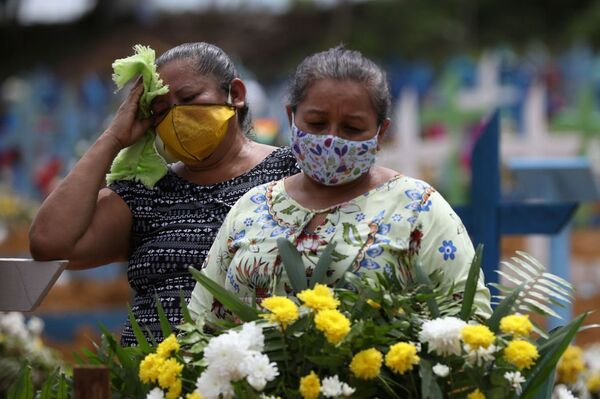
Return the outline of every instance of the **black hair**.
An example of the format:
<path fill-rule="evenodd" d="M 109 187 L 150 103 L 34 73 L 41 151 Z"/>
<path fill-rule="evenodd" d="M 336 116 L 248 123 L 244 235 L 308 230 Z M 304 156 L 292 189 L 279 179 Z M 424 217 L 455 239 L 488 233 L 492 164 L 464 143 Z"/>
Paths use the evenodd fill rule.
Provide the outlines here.
<path fill-rule="evenodd" d="M 188 59 L 194 60 L 195 65 L 195 69 L 199 74 L 212 76 L 223 90 L 228 94 L 232 80 L 239 77 L 238 71 L 230 57 L 220 48 L 214 45 L 204 42 L 197 42 L 193 43 L 184 43 L 173 48 L 167 51 L 157 58 L 156 62 L 157 68 L 175 60 Z M 238 109 L 238 122 L 243 132 L 248 135 L 252 127 L 252 122 L 247 100 L 244 105 Z"/>
<path fill-rule="evenodd" d="M 299 64 L 293 77 L 290 81 L 288 89 L 288 102 L 294 111 L 298 104 L 303 101 L 307 90 L 315 81 L 323 79 L 348 80 L 361 83 L 368 92 L 372 103 L 377 115 L 377 123 L 381 123 L 389 116 L 391 105 L 391 97 L 386 75 L 381 67 L 358 51 L 350 50 L 341 45 L 334 48 L 308 56 Z"/>

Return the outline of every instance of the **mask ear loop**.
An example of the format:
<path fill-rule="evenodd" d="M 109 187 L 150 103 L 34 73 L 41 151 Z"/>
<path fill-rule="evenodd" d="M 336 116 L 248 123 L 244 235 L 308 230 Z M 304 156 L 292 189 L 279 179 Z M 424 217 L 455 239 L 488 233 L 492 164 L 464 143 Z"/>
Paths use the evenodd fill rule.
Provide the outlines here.
<path fill-rule="evenodd" d="M 231 90 L 231 84 L 229 84 L 228 89 L 228 96 L 226 101 L 226 105 L 232 106 L 233 107 L 232 101 Z"/>

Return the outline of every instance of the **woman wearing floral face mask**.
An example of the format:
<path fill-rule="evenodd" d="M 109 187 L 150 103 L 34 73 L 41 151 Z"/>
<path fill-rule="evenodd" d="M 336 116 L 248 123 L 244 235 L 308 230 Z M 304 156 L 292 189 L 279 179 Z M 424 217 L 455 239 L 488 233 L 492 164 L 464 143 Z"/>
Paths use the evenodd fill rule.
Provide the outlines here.
<path fill-rule="evenodd" d="M 296 162 L 289 149 L 278 149 L 252 142 L 245 137 L 251 125 L 244 86 L 231 59 L 218 47 L 205 43 L 192 43 L 178 46 L 164 53 L 156 62 L 161 79 L 169 86 L 169 93 L 155 98 L 152 104 L 152 118 L 143 121 L 136 118 L 142 86 L 137 84 L 121 106 L 111 124 L 42 206 L 30 231 L 31 253 L 37 259 L 69 259 L 69 268 L 78 269 L 92 267 L 116 261 L 128 261 L 128 279 L 135 292 L 132 310 L 143 329 L 148 329 L 158 341 L 163 340 L 154 299 L 159 297 L 172 326 L 181 323 L 180 292 L 188 299 L 195 282 L 187 270 L 190 265 L 201 265 L 226 214 L 239 197 L 253 187 L 297 172 Z M 155 128 L 166 153 L 180 161 L 171 165 L 166 175 L 151 189 L 138 182 L 121 180 L 103 188 L 106 173 L 118 151 L 136 142 L 152 124 Z M 124 344 L 132 345 L 136 343 L 131 327 L 127 323 L 121 339 Z"/>
<path fill-rule="evenodd" d="M 462 222 L 438 192 L 427 183 L 374 164 L 380 141 L 389 128 L 390 95 L 384 72 L 374 63 L 357 52 L 338 47 L 306 58 L 299 66 L 291 82 L 287 111 L 291 128 L 291 146 L 302 173 L 252 189 L 239 200 L 226 219 L 205 262 L 203 273 L 247 301 L 272 295 L 283 295 L 292 292 L 279 258 L 276 240 L 282 237 L 294 243 L 301 253 L 307 277 L 311 275 L 320 256 L 328 243 L 336 242 L 332 266 L 326 277 L 326 283 L 335 284 L 347 269 L 358 274 L 380 272 L 404 266 L 401 261 L 411 254 L 418 256 L 428 274 L 439 268 L 443 274 L 442 285 L 458 295 L 462 293 L 474 252 L 472 244 Z M 192 294 L 190 308 L 195 315 L 209 313 L 210 317 L 226 317 L 225 309 L 198 283 Z M 481 278 L 475 301 L 479 314 L 490 314 L 489 293 Z M 275 291 L 270 290 L 276 280 Z"/>

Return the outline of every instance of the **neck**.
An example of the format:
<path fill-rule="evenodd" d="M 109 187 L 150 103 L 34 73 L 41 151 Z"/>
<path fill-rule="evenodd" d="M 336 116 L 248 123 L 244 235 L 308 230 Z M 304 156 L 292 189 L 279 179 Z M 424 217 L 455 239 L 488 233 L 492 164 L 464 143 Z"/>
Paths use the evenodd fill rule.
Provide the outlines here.
<path fill-rule="evenodd" d="M 247 143 L 248 139 L 237 129 L 231 129 L 226 135 L 224 139 L 210 156 L 203 160 L 193 164 L 184 164 L 185 169 L 191 172 L 205 172 L 220 168 L 224 165 L 230 164 L 239 158 Z"/>
<path fill-rule="evenodd" d="M 330 186 L 322 184 L 310 178 L 304 173 L 299 174 L 301 177 L 300 188 L 306 192 L 310 192 L 312 197 L 320 203 L 334 202 L 332 205 L 352 199 L 368 190 L 372 177 L 372 167 L 369 171 L 351 182 L 340 185 Z"/>

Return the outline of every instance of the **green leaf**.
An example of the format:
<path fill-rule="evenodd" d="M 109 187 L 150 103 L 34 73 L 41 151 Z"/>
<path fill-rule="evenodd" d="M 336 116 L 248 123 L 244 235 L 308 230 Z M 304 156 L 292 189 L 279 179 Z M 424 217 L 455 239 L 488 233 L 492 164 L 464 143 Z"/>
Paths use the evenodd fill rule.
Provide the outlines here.
<path fill-rule="evenodd" d="M 195 279 L 213 295 L 224 307 L 232 312 L 239 317 L 242 321 L 247 322 L 254 321 L 260 318 L 258 310 L 242 302 L 240 298 L 233 293 L 228 291 L 223 287 L 209 278 L 193 267 L 188 269 Z"/>
<path fill-rule="evenodd" d="M 58 374 L 58 370 L 55 370 L 50 374 L 45 382 L 42 386 L 40 393 L 39 399 L 51 399 L 52 397 L 52 390 L 53 386 L 56 382 Z"/>
<path fill-rule="evenodd" d="M 157 312 L 158 316 L 161 327 L 162 333 L 164 338 L 166 338 L 172 334 L 172 329 L 161 302 L 158 296 L 155 296 Z"/>
<path fill-rule="evenodd" d="M 530 399 L 534 398 L 536 393 L 542 385 L 549 377 L 563 353 L 571 342 L 588 313 L 583 313 L 576 318 L 561 331 L 562 338 L 558 341 L 554 342 L 552 346 L 547 347 L 547 351 L 543 354 L 534 367 L 528 379 L 523 388 L 521 399 Z"/>
<path fill-rule="evenodd" d="M 180 290 L 180 304 L 184 322 L 193 324 L 194 322 L 189 311 L 185 297 L 183 291 Z"/>
<path fill-rule="evenodd" d="M 59 379 L 57 391 L 57 396 L 56 394 L 57 399 L 67 399 L 69 398 L 68 389 L 68 385 L 66 379 L 66 377 L 62 374 L 61 374 Z"/>
<path fill-rule="evenodd" d="M 139 346 L 145 354 L 151 352 L 151 348 L 136 319 L 134 315 L 130 306 L 128 304 L 128 317 L 133 331 Z"/>
<path fill-rule="evenodd" d="M 318 283 L 322 282 L 332 262 L 332 255 L 337 243 L 332 241 L 326 247 L 318 261 L 316 266 L 310 279 L 309 286 L 312 289 Z"/>
<path fill-rule="evenodd" d="M 33 399 L 33 391 L 32 370 L 30 365 L 26 361 L 22 366 L 19 372 L 19 378 L 13 382 L 7 393 L 7 399 Z"/>
<path fill-rule="evenodd" d="M 436 380 L 433 375 L 431 362 L 422 358 L 419 364 L 419 373 L 421 377 L 421 385 L 422 399 L 442 399 L 443 397 L 441 390 Z"/>
<path fill-rule="evenodd" d="M 305 267 L 300 254 L 293 243 L 284 238 L 277 238 L 277 244 L 282 261 L 289 280 L 292 287 L 297 293 L 307 289 L 307 285 Z"/>
<path fill-rule="evenodd" d="M 413 268 L 414 266 L 416 281 L 421 284 L 425 287 L 425 293 L 430 293 L 434 292 L 432 287 L 433 285 L 429 278 L 423 270 L 418 263 L 414 263 Z M 432 318 L 436 318 L 439 317 L 439 309 L 436 301 L 433 297 L 426 300 L 426 302 L 428 307 Z"/>
<path fill-rule="evenodd" d="M 330 368 L 335 368 L 340 367 L 344 364 L 345 360 L 344 356 L 331 354 L 329 355 L 320 355 L 306 356 L 306 358 L 314 364 L 321 367 Z"/>
<path fill-rule="evenodd" d="M 137 366 L 133 359 L 130 358 L 125 351 L 115 339 L 107 328 L 101 323 L 99 326 L 109 344 L 110 348 L 115 354 L 119 360 L 119 361 L 125 370 L 135 370 Z"/>
<path fill-rule="evenodd" d="M 555 379 L 556 369 L 554 368 L 547 379 L 544 381 L 538 390 L 537 394 L 535 395 L 535 399 L 547 399 L 552 397 L 552 394 L 555 383 Z"/>
<path fill-rule="evenodd" d="M 513 290 L 509 295 L 500 302 L 489 319 L 488 319 L 486 323 L 489 328 L 495 333 L 497 333 L 499 328 L 500 320 L 504 317 L 513 312 L 513 307 L 516 301 L 524 286 L 525 285 L 521 285 Z"/>
<path fill-rule="evenodd" d="M 471 317 L 473 309 L 473 305 L 478 283 L 481 268 L 483 245 L 479 244 L 477 247 L 475 254 L 470 267 L 463 296 L 463 300 L 460 312 L 460 319 L 467 321 Z"/>

